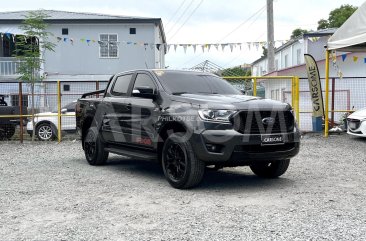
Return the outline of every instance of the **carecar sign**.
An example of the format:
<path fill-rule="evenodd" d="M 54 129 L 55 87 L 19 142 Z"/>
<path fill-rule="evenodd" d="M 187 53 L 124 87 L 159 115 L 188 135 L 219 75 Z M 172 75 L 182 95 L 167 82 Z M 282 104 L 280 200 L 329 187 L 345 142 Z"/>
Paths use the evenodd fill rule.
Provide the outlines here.
<path fill-rule="evenodd" d="M 275 144 L 280 144 L 284 143 L 284 140 L 282 135 L 262 135 L 261 140 L 262 138 L 261 142 L 262 140 L 262 145 Z"/>
<path fill-rule="evenodd" d="M 313 108 L 313 112 L 312 116 L 315 117 L 319 117 L 324 116 L 324 108 L 322 94 L 321 84 L 319 75 L 319 71 L 316 63 L 314 59 L 311 55 L 307 54 L 304 54 L 307 72 L 309 83 L 309 88 L 311 96 L 312 104 Z"/>

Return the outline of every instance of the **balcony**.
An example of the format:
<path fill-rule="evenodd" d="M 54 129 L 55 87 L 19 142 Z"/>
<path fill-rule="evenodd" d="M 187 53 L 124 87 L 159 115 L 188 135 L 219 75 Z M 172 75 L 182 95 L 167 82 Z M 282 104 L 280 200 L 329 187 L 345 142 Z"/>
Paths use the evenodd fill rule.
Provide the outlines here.
<path fill-rule="evenodd" d="M 13 57 L 0 57 L 0 79 L 14 79 L 18 77 L 19 77 L 19 74 L 17 72 L 17 70 L 19 66 L 19 60 Z"/>

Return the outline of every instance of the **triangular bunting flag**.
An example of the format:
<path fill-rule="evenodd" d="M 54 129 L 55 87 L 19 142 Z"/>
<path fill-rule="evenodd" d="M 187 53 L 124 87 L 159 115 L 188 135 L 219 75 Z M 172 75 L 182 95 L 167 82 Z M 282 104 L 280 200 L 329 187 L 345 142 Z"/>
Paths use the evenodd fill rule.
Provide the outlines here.
<path fill-rule="evenodd" d="M 196 46 L 197 48 L 196 44 L 191 45 L 193 46 L 194 54 L 196 51 Z"/>
<path fill-rule="evenodd" d="M 157 51 L 158 49 L 160 52 L 160 48 L 161 44 L 156 44 Z"/>
<path fill-rule="evenodd" d="M 347 54 L 342 54 L 342 61 L 344 62 L 347 56 Z"/>
<path fill-rule="evenodd" d="M 217 50 L 218 50 L 219 44 L 214 44 L 214 45 L 216 49 Z"/>
<path fill-rule="evenodd" d="M 356 62 L 358 61 L 358 56 L 353 56 L 353 61 Z"/>
<path fill-rule="evenodd" d="M 177 46 L 179 45 L 175 44 L 174 45 L 174 49 L 176 53 Z"/>
<path fill-rule="evenodd" d="M 183 44 L 184 53 L 186 53 L 187 47 L 187 45 L 185 44 Z"/>
<path fill-rule="evenodd" d="M 202 52 L 206 52 L 204 50 L 205 46 L 206 45 L 201 45 L 202 49 Z"/>
<path fill-rule="evenodd" d="M 223 52 L 225 48 L 228 44 L 221 44 L 222 50 Z"/>
<path fill-rule="evenodd" d="M 256 42 L 255 45 L 257 52 L 259 49 L 259 42 Z"/>

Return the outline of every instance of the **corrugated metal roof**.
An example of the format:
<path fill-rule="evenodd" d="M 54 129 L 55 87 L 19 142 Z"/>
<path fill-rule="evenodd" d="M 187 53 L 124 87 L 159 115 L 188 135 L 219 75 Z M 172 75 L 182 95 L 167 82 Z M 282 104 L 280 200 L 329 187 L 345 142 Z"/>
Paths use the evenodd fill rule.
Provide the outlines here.
<path fill-rule="evenodd" d="M 65 11 L 47 10 L 46 10 L 42 10 L 42 12 L 49 16 L 47 19 L 58 20 L 82 20 L 80 19 L 86 20 L 105 19 L 103 20 L 110 19 L 150 19 L 148 18 L 140 17 L 136 17 L 117 15 L 111 15 L 95 13 L 72 12 Z M 29 11 L 16 11 L 12 12 L 0 12 L 0 19 L 5 20 L 23 20 Z"/>

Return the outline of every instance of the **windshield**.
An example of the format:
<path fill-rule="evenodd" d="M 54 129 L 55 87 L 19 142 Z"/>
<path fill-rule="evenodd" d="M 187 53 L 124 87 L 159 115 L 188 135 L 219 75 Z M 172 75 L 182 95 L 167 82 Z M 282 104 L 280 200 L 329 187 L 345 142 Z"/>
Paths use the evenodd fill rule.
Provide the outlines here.
<path fill-rule="evenodd" d="M 241 95 L 241 92 L 235 88 L 225 80 L 210 74 L 189 72 L 179 72 L 159 71 L 155 71 L 161 81 L 162 85 L 172 93 L 177 95 L 189 93 L 190 94 L 212 94 L 235 95 Z"/>

